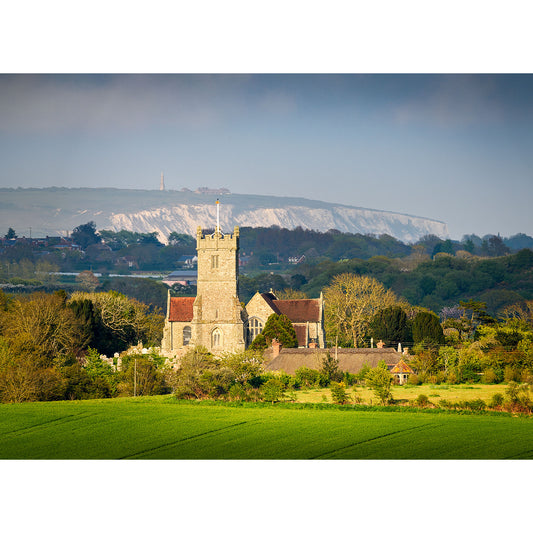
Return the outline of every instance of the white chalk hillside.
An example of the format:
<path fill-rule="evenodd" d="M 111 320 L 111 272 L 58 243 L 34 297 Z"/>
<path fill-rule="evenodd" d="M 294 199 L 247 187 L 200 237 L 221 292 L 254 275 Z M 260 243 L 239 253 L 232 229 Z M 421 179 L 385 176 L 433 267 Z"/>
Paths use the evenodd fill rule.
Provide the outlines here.
<path fill-rule="evenodd" d="M 369 234 L 388 234 L 406 242 L 413 242 L 430 233 L 444 238 L 449 236 L 446 223 L 422 217 L 358 207 L 354 207 L 300 198 L 231 194 L 226 190 L 214 191 L 200 189 L 195 192 L 186 190 L 170 191 L 101 188 L 87 188 L 73 189 L 56 187 L 41 189 L 0 189 L 0 227 L 13 227 L 21 236 L 33 227 L 33 236 L 64 235 L 80 224 L 93 220 L 98 229 L 125 230 L 140 232 L 158 232 L 161 241 L 166 242 L 169 234 L 173 231 L 195 235 L 197 226 L 208 228 L 214 227 L 216 219 L 216 198 L 220 197 L 222 231 L 232 231 L 234 226 L 268 227 L 274 225 L 290 229 L 298 226 L 324 232 L 334 228 L 343 232 Z"/>
<path fill-rule="evenodd" d="M 448 231 L 445 223 L 420 217 L 365 209 L 336 206 L 321 208 L 301 206 L 268 207 L 245 210 L 236 210 L 233 205 L 224 204 L 221 209 L 220 219 L 223 230 L 231 231 L 234 226 L 268 227 L 274 225 L 290 229 L 300 227 L 324 232 L 330 229 L 335 229 L 345 232 L 368 234 L 388 234 L 406 242 L 413 242 L 427 234 L 434 234 L 440 237 L 448 237 Z M 181 233 L 195 234 L 197 226 L 213 227 L 216 219 L 216 206 L 205 205 L 178 205 L 170 207 L 143 210 L 133 213 L 118 213 L 111 216 L 108 228 L 116 231 L 123 229 L 139 232 L 158 232 L 161 240 L 165 243 L 170 232 L 175 231 Z"/>

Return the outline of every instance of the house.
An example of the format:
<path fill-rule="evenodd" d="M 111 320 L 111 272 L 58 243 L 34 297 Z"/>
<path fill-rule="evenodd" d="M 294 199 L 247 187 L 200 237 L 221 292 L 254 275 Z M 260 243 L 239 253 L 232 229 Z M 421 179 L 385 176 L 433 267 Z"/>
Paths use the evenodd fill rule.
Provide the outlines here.
<path fill-rule="evenodd" d="M 376 367 L 380 361 L 384 361 L 388 369 L 392 370 L 401 360 L 402 355 L 392 348 L 339 348 L 335 349 L 285 348 L 273 341 L 272 346 L 265 351 L 265 371 L 282 371 L 294 375 L 297 369 L 303 367 L 317 370 L 321 369 L 323 360 L 328 353 L 335 357 L 342 372 L 359 373 L 365 365 Z"/>
<path fill-rule="evenodd" d="M 182 263 L 184 268 L 194 268 L 196 265 L 198 260 L 197 256 L 191 255 L 183 255 L 178 259 L 178 263 Z"/>
<path fill-rule="evenodd" d="M 415 373 L 408 364 L 402 359 L 391 369 L 391 373 L 393 374 L 395 382 L 400 385 L 407 383 L 409 376 Z"/>
<path fill-rule="evenodd" d="M 176 270 L 167 275 L 162 281 L 168 286 L 171 287 L 177 284 L 185 286 L 196 285 L 197 281 L 197 272 L 194 270 Z"/>

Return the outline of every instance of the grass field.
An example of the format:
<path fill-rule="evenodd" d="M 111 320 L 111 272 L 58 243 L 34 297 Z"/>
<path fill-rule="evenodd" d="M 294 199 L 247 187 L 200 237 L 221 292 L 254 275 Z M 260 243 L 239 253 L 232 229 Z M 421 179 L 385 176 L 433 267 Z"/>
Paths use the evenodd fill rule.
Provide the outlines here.
<path fill-rule="evenodd" d="M 157 397 L 0 405 L 0 459 L 358 459 L 480 459 L 533 458 L 533 419 L 524 417 L 424 412 L 391 412 L 333 408 L 323 409 L 255 405 L 245 406 L 212 405 L 203 403 L 179 402 L 168 396 Z"/>
<path fill-rule="evenodd" d="M 435 385 L 424 384 L 424 385 L 411 386 L 407 385 L 401 386 L 393 386 L 391 391 L 395 401 L 407 403 L 409 400 L 413 400 L 422 394 L 426 395 L 433 404 L 438 405 L 440 400 L 447 400 L 452 402 L 469 401 L 477 399 L 481 399 L 488 403 L 494 394 L 499 393 L 503 395 L 507 386 L 506 384 L 495 384 L 451 385 L 447 384 Z M 325 395 L 327 401 L 331 403 L 331 394 L 329 388 L 319 389 L 301 390 L 296 392 L 296 401 L 301 402 L 322 402 Z M 353 387 L 348 387 L 347 391 L 352 397 L 356 395 L 361 398 L 364 403 L 377 402 L 372 390 L 363 386 L 355 386 L 355 392 Z"/>

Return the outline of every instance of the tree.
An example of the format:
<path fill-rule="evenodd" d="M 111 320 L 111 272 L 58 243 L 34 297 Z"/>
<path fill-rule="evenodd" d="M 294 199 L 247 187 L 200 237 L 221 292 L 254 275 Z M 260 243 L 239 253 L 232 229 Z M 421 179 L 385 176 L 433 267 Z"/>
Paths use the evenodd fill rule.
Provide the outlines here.
<path fill-rule="evenodd" d="M 5 236 L 6 239 L 16 239 L 17 237 L 17 236 L 14 229 L 10 227 L 9 227 L 8 231 Z"/>
<path fill-rule="evenodd" d="M 438 317 L 434 314 L 430 312 L 419 312 L 413 320 L 412 331 L 414 343 L 433 343 L 441 345 L 445 343 L 444 333 Z"/>
<path fill-rule="evenodd" d="M 364 276 L 359 276 L 349 273 L 344 273 L 334 277 L 331 285 L 326 288 L 324 293 L 325 301 L 325 316 L 326 330 L 330 339 L 338 336 L 341 343 L 353 343 L 354 348 L 361 345 L 364 337 L 368 330 L 371 321 L 377 311 L 397 304 L 398 300 L 394 293 L 386 288 L 375 279 Z"/>
<path fill-rule="evenodd" d="M 284 393 L 285 386 L 281 380 L 276 378 L 272 378 L 262 385 L 260 389 L 264 400 L 269 401 L 273 404 L 281 398 L 283 397 Z"/>
<path fill-rule="evenodd" d="M 273 313 L 269 317 L 262 332 L 262 334 L 265 339 L 267 346 L 270 345 L 273 339 L 277 339 L 285 348 L 298 348 L 298 342 L 295 330 L 289 318 L 282 314 L 278 315 Z"/>
<path fill-rule="evenodd" d="M 403 343 L 411 340 L 411 334 L 406 313 L 399 305 L 378 310 L 370 325 L 370 332 L 374 338 L 383 340 L 389 344 Z"/>
<path fill-rule="evenodd" d="M 365 380 L 366 385 L 372 389 L 375 395 L 383 405 L 387 405 L 392 399 L 392 395 L 390 391 L 393 378 L 388 370 L 384 361 L 380 361 L 377 367 L 371 369 L 366 373 Z"/>
<path fill-rule="evenodd" d="M 94 273 L 88 270 L 81 271 L 76 277 L 76 282 L 80 284 L 82 290 L 92 292 L 100 285 L 98 278 L 96 277 Z"/>
<path fill-rule="evenodd" d="M 328 351 L 326 355 L 322 361 L 321 372 L 325 379 L 326 384 L 328 384 L 332 381 L 341 381 L 343 376 L 342 372 L 339 370 L 338 361 L 332 357 Z"/>
<path fill-rule="evenodd" d="M 96 225 L 94 221 L 91 221 L 87 223 L 78 226 L 72 231 L 71 237 L 75 243 L 79 245 L 82 249 L 86 249 L 90 244 L 96 244 L 101 242 L 101 238 L 96 232 Z"/>
<path fill-rule="evenodd" d="M 161 341 L 164 319 L 163 315 L 158 310 L 150 313 L 149 306 L 115 291 L 107 291 L 109 292 L 92 293 L 76 292 L 71 295 L 70 302 L 90 300 L 97 311 L 100 322 L 112 342 L 108 348 L 107 353 L 123 350 L 130 345 L 142 342 L 151 345 L 157 345 Z"/>
<path fill-rule="evenodd" d="M 29 296 L 20 298 L 12 302 L 9 312 L 4 315 L 3 324 L 3 334 L 13 352 L 27 357 L 31 355 L 36 357 L 40 366 L 62 366 L 70 363 L 86 346 L 87 338 L 84 333 L 82 324 L 76 317 L 72 309 L 66 305 L 63 297 L 57 294 L 35 293 Z"/>

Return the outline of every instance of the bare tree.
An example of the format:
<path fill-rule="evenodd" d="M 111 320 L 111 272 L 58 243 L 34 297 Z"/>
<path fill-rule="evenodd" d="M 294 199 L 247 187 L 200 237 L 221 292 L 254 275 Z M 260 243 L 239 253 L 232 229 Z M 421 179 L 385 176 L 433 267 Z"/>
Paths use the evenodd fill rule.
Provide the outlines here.
<path fill-rule="evenodd" d="M 325 308 L 325 316 L 326 330 L 330 339 L 338 336 L 341 341 L 346 342 L 352 341 L 356 348 L 361 342 L 368 329 L 370 322 L 377 311 L 398 304 L 398 299 L 392 291 L 387 289 L 379 282 L 371 277 L 359 276 L 349 273 L 344 273 L 334 277 L 332 283 L 324 290 Z"/>

